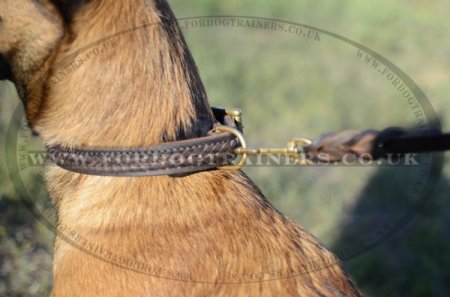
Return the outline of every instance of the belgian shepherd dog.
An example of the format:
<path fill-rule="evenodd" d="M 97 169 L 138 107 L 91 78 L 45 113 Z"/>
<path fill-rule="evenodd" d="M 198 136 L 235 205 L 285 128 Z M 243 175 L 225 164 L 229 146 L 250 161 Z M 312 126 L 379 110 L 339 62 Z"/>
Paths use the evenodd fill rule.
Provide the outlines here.
<path fill-rule="evenodd" d="M 193 296 L 360 296 L 358 289 L 344 272 L 334 255 L 309 233 L 274 209 L 254 184 L 240 171 L 214 170 L 181 176 L 111 177 L 80 174 L 54 166 L 47 166 L 45 176 L 50 195 L 57 211 L 58 229 L 54 251 L 54 280 L 52 297 Z M 200 77 L 173 13 L 166 0 L 1 0 L 0 5 L 0 29 L 1 79 L 8 79 L 14 83 L 25 106 L 28 123 L 40 136 L 46 145 L 58 144 L 67 147 L 144 147 L 185 138 L 201 118 L 214 121 Z"/>

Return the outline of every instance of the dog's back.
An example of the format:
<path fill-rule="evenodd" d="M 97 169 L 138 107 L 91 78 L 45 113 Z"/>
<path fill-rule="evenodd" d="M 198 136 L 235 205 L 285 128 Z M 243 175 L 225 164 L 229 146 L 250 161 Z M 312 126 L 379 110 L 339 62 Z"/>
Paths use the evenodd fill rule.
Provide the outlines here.
<path fill-rule="evenodd" d="M 358 291 L 342 270 L 333 255 L 308 233 L 276 211 L 242 172 L 213 171 L 180 177 L 153 177 L 131 178 L 86 176 L 51 166 L 46 173 L 50 193 L 57 208 L 59 235 L 56 240 L 54 267 L 54 296 L 359 296 Z M 90 1 L 44 1 L 49 13 L 56 13 L 51 7 L 56 3 L 64 17 L 48 17 L 46 22 L 62 28 L 54 28 L 55 40 L 46 45 L 49 52 L 35 78 L 15 82 L 23 87 L 27 102 L 27 118 L 48 145 L 56 143 L 69 146 L 138 147 L 179 139 L 180 135 L 188 135 L 199 118 L 212 118 L 201 81 L 174 17 L 164 0 L 149 1 L 139 0 L 128 1 L 94 0 Z"/>

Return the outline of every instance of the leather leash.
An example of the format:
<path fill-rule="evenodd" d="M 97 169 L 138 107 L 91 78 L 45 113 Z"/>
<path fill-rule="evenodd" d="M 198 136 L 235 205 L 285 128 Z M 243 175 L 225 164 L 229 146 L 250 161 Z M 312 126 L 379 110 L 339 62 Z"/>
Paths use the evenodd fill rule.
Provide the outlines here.
<path fill-rule="evenodd" d="M 450 150 L 450 133 L 444 134 L 439 129 L 423 129 L 409 130 L 396 127 L 390 127 L 381 131 L 371 130 L 362 131 L 352 130 L 347 130 L 335 133 L 325 134 L 316 139 L 305 149 L 308 159 L 318 162 L 341 162 L 346 155 L 351 155 L 362 158 L 375 160 L 386 158 L 393 155 L 401 156 L 407 154 L 445 151 Z"/>

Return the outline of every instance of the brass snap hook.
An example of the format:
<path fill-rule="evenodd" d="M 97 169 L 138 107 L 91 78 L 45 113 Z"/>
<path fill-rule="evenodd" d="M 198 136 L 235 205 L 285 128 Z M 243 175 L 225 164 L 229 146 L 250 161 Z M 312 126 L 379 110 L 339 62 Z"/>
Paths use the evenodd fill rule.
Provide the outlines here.
<path fill-rule="evenodd" d="M 275 155 L 289 157 L 294 163 L 294 165 L 310 165 L 314 163 L 307 159 L 304 148 L 312 143 L 311 140 L 304 138 L 295 138 L 288 142 L 287 148 L 248 148 L 246 141 L 242 133 L 237 129 L 227 126 L 221 125 L 217 125 L 214 131 L 221 132 L 228 132 L 236 136 L 240 142 L 241 146 L 235 149 L 235 153 L 241 157 L 237 159 L 236 164 L 218 167 L 219 169 L 230 170 L 238 170 L 244 167 L 249 156 L 264 156 Z"/>

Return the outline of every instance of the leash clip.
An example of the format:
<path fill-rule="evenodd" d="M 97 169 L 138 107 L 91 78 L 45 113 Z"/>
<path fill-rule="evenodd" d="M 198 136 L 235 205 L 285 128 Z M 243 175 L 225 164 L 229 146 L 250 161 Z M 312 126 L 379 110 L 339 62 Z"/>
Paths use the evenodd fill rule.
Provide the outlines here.
<path fill-rule="evenodd" d="M 241 146 L 235 149 L 235 153 L 240 156 L 233 165 L 222 166 L 218 169 L 231 170 L 238 170 L 244 167 L 249 156 L 269 156 L 273 155 L 280 156 L 289 157 L 295 165 L 310 165 L 314 163 L 306 157 L 305 147 L 311 144 L 311 140 L 304 138 L 295 138 L 288 142 L 287 148 L 248 148 L 244 135 L 238 129 L 223 125 L 218 125 L 214 128 L 216 132 L 227 132 L 235 135 L 240 142 Z"/>
<path fill-rule="evenodd" d="M 288 142 L 287 147 L 281 148 L 254 148 L 240 147 L 235 150 L 236 153 L 246 157 L 251 156 L 278 156 L 289 157 L 294 164 L 295 165 L 310 165 L 314 163 L 306 158 L 305 147 L 311 144 L 311 140 L 304 138 L 294 138 Z"/>
<path fill-rule="evenodd" d="M 304 138 L 295 138 L 289 141 L 286 148 L 248 148 L 245 138 L 242 132 L 243 125 L 242 120 L 242 110 L 234 108 L 213 107 L 213 111 L 216 117 L 225 115 L 231 117 L 235 124 L 236 128 L 221 124 L 216 125 L 214 129 L 215 132 L 227 132 L 233 134 L 239 141 L 241 146 L 235 149 L 235 154 L 239 156 L 232 165 L 222 166 L 218 169 L 231 170 L 238 170 L 245 166 L 249 156 L 280 156 L 289 157 L 294 164 L 295 165 L 310 165 L 314 163 L 306 157 L 305 147 L 309 146 L 312 142 L 311 140 Z"/>

